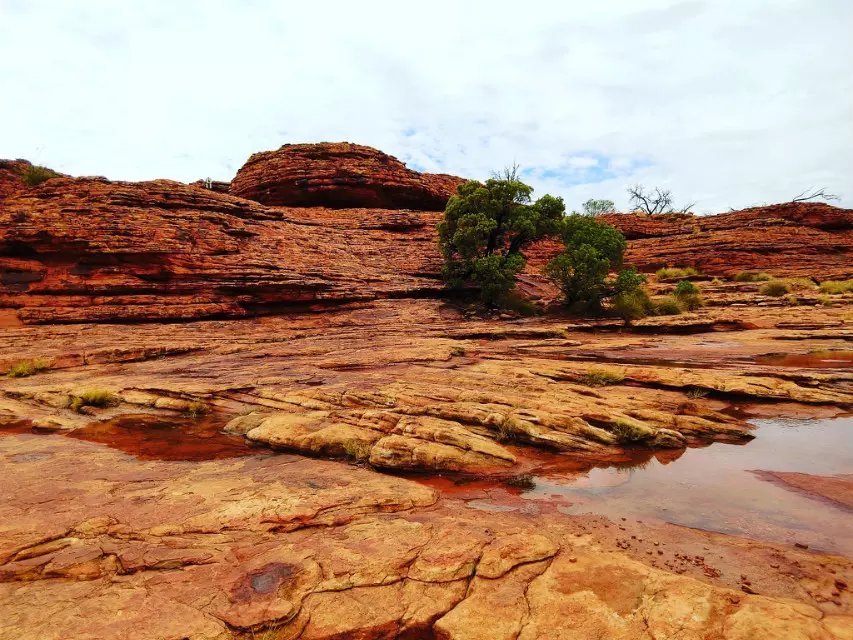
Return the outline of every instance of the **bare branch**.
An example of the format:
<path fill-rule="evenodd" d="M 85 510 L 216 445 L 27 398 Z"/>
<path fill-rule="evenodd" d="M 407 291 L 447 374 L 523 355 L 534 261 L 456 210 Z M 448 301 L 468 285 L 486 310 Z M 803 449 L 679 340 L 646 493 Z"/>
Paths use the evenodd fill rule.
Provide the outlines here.
<path fill-rule="evenodd" d="M 670 213 L 674 211 L 672 194 L 670 190 L 666 190 L 656 187 L 653 192 L 646 192 L 645 188 L 641 185 L 637 184 L 627 190 L 630 197 L 630 203 L 635 211 L 643 211 L 650 215 L 665 213 Z M 685 212 L 696 203 L 692 203 L 680 211 Z"/>
<path fill-rule="evenodd" d="M 835 194 L 827 193 L 825 188 L 817 189 L 813 188 L 809 188 L 800 193 L 791 200 L 792 203 L 810 201 L 810 200 L 821 199 L 825 201 L 836 201 L 841 200 L 839 196 Z"/>

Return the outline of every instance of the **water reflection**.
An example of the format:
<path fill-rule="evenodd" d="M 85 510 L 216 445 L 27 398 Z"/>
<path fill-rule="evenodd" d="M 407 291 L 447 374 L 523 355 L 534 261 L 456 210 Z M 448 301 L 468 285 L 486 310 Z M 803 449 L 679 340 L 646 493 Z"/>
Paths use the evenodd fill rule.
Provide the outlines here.
<path fill-rule="evenodd" d="M 842 507 L 761 479 L 753 470 L 793 471 L 818 475 L 853 474 L 853 418 L 831 420 L 757 420 L 756 439 L 745 445 L 716 444 L 704 449 L 688 449 L 675 459 L 659 459 L 655 456 L 591 469 L 582 475 L 566 474 L 555 468 L 545 467 L 534 472 L 536 488 L 523 494 L 527 498 L 560 500 L 571 504 L 559 508 L 566 513 L 596 513 L 614 518 L 625 516 L 662 520 L 687 526 L 786 542 L 801 542 L 824 550 L 853 554 L 850 513 Z"/>
<path fill-rule="evenodd" d="M 251 447 L 242 436 L 226 434 L 221 431 L 224 420 L 214 413 L 200 418 L 178 417 L 167 417 L 144 414 L 134 415 L 123 415 L 108 421 L 96 423 L 69 433 L 68 437 L 99 443 L 146 460 L 195 461 L 219 459 L 260 454 L 258 450 Z"/>

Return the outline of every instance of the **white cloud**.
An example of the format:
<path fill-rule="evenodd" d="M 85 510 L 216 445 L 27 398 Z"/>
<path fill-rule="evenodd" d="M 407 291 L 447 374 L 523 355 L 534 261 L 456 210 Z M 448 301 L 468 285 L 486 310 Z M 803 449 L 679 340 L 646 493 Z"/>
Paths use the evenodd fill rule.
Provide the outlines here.
<path fill-rule="evenodd" d="M 419 167 L 480 178 L 514 161 L 529 169 L 537 193 L 551 191 L 576 206 L 589 197 L 606 197 L 625 205 L 625 186 L 634 182 L 670 187 L 678 199 L 699 201 L 698 210 L 711 211 L 786 199 L 813 184 L 844 195 L 844 205 L 853 207 L 853 40 L 853 5 L 845 0 L 655 0 L 588 3 L 532 0 L 525 3 L 435 0 L 428 4 L 316 0 L 310 3 L 209 0 L 114 2 L 107 0 L 0 0 L 0 157 L 25 157 L 73 174 L 100 174 L 119 179 L 230 177 L 253 151 L 274 148 L 285 142 L 348 140 L 377 147 Z"/>

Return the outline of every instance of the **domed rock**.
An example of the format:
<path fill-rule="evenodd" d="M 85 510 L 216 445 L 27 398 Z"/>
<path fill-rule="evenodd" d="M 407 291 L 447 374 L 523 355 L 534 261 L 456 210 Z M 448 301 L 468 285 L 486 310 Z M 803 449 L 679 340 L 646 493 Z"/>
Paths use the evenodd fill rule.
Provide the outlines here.
<path fill-rule="evenodd" d="M 230 194 L 273 206 L 314 206 L 332 208 L 356 208 L 410 209 L 432 211 L 443 210 L 449 198 L 464 179 L 444 174 L 419 173 L 409 169 L 396 158 L 370 147 L 345 142 L 343 143 L 287 144 L 276 150 L 253 154 L 237 174 L 231 184 Z"/>

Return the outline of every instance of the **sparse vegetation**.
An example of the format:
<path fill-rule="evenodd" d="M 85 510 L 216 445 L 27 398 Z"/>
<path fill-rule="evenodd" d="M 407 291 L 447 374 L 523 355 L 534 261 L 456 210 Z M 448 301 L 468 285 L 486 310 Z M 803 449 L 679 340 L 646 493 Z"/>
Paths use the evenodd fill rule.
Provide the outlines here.
<path fill-rule="evenodd" d="M 652 307 L 656 315 L 678 315 L 682 313 L 682 307 L 678 299 L 672 296 L 665 296 L 652 299 Z"/>
<path fill-rule="evenodd" d="M 694 387 L 687 390 L 686 394 L 688 398 L 693 399 L 700 399 L 705 397 L 709 394 L 708 390 L 697 387 Z"/>
<path fill-rule="evenodd" d="M 694 266 L 687 266 L 685 267 L 667 267 L 656 270 L 656 276 L 661 280 L 678 280 L 698 276 L 699 272 Z"/>
<path fill-rule="evenodd" d="M 792 290 L 811 290 L 815 288 L 816 284 L 812 279 L 805 277 L 793 277 L 781 279 L 787 283 Z"/>
<path fill-rule="evenodd" d="M 21 176 L 23 181 L 26 185 L 31 187 L 36 186 L 52 178 L 59 177 L 60 174 L 46 167 L 34 165 L 27 168 Z"/>
<path fill-rule="evenodd" d="M 529 244 L 545 236 L 557 234 L 566 209 L 561 198 L 545 195 L 533 203 L 531 196 L 533 189 L 519 180 L 517 166 L 482 183 L 470 181 L 460 186 L 457 193 L 448 201 L 443 220 L 438 226 L 439 242 L 444 259 L 443 276 L 450 286 L 459 287 L 471 284 L 479 287 L 482 301 L 489 306 L 499 306 L 502 300 L 515 286 L 516 275 L 524 268 L 526 260 L 522 252 Z"/>
<path fill-rule="evenodd" d="M 518 439 L 519 433 L 511 421 L 507 420 L 498 425 L 497 441 L 503 443 L 516 441 Z"/>
<path fill-rule="evenodd" d="M 346 457 L 358 462 L 366 461 L 370 457 L 371 449 L 371 445 L 369 442 L 362 440 L 349 440 L 344 443 L 343 447 Z"/>
<path fill-rule="evenodd" d="M 737 282 L 760 282 L 772 280 L 772 275 L 764 272 L 744 271 L 736 273 L 733 279 Z"/>
<path fill-rule="evenodd" d="M 790 293 L 791 289 L 789 284 L 783 280 L 776 279 L 768 281 L 758 290 L 763 295 L 773 297 L 780 297 Z"/>
<path fill-rule="evenodd" d="M 211 407 L 207 404 L 203 402 L 198 401 L 194 401 L 189 404 L 186 409 L 186 412 L 189 417 L 196 418 L 203 416 L 211 411 Z"/>
<path fill-rule="evenodd" d="M 465 356 L 466 352 L 466 351 L 463 347 L 459 346 L 454 346 L 456 347 L 452 347 L 450 352 L 452 356 L 460 357 L 461 356 Z"/>
<path fill-rule="evenodd" d="M 626 377 L 621 372 L 603 369 L 591 369 L 580 376 L 578 380 L 581 384 L 592 387 L 599 387 L 619 384 L 623 382 Z"/>
<path fill-rule="evenodd" d="M 653 310 L 650 298 L 642 287 L 646 280 L 646 276 L 632 268 L 620 271 L 615 282 L 615 293 L 612 303 L 614 311 L 627 322 L 642 318 Z"/>
<path fill-rule="evenodd" d="M 853 279 L 846 280 L 833 281 L 829 280 L 820 283 L 820 291 L 825 294 L 836 295 L 853 292 Z"/>
<path fill-rule="evenodd" d="M 688 310 L 694 310 L 700 307 L 704 304 L 700 294 L 700 289 L 690 281 L 686 280 L 681 280 L 674 289 L 673 295 L 680 306 Z"/>
<path fill-rule="evenodd" d="M 629 322 L 633 320 L 641 319 L 654 310 L 650 298 L 646 292 L 639 288 L 633 291 L 618 293 L 613 300 L 613 309 L 620 317 Z"/>
<path fill-rule="evenodd" d="M 49 369 L 52 364 L 51 360 L 44 358 L 37 358 L 33 359 L 20 361 L 12 365 L 7 372 L 7 376 L 13 378 L 28 377 Z"/>
<path fill-rule="evenodd" d="M 119 398 L 113 393 L 107 390 L 99 389 L 90 389 L 77 394 L 73 394 L 68 397 L 68 408 L 76 412 L 80 412 L 85 407 L 97 407 L 102 408 L 114 406 L 119 404 Z"/>
<path fill-rule="evenodd" d="M 639 426 L 623 420 L 616 420 L 611 427 L 611 431 L 619 443 L 626 444 L 633 444 L 645 440 L 651 435 L 649 431 Z"/>
<path fill-rule="evenodd" d="M 537 486 L 532 475 L 528 474 L 521 474 L 519 475 L 508 478 L 504 483 L 508 487 L 520 489 L 528 491 L 533 489 Z"/>

